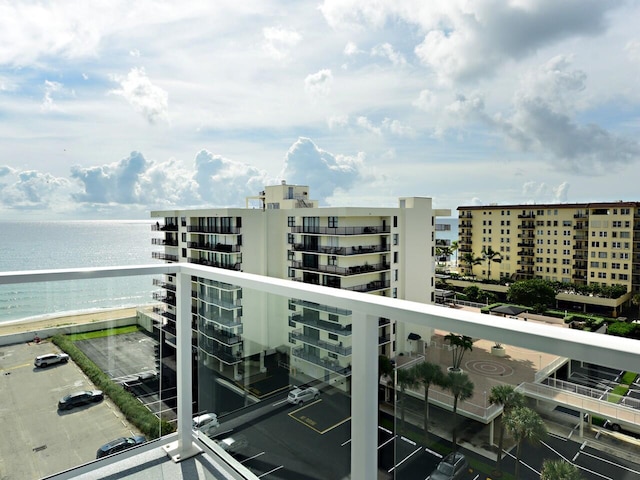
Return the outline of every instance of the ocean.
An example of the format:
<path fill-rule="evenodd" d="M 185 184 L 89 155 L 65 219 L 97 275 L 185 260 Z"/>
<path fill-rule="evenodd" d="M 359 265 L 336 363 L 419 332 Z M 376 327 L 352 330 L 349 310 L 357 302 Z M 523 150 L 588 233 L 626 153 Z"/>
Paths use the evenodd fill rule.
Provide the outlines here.
<path fill-rule="evenodd" d="M 153 249 L 151 243 L 151 221 L 45 221 L 41 222 L 0 222 L 0 271 L 33 270 L 86 267 L 155 264 L 160 261 L 151 258 Z M 0 285 L 0 322 L 24 319 L 34 319 L 67 313 L 136 306 L 152 302 L 153 285 L 151 276 L 29 284 Z"/>

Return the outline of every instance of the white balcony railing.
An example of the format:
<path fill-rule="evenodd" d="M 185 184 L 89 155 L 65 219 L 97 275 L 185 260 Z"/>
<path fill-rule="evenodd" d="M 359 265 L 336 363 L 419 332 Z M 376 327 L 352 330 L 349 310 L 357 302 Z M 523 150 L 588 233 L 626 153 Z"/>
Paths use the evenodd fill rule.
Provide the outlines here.
<path fill-rule="evenodd" d="M 174 263 L 158 265 L 13 272 L 0 273 L 0 285 L 130 276 L 171 274 L 176 280 L 177 409 L 178 413 L 177 436 L 167 451 L 177 462 L 198 452 L 191 427 L 192 403 L 191 377 L 192 347 L 192 278 L 197 277 L 225 283 L 279 297 L 294 298 L 298 301 L 326 305 L 352 312 L 352 326 L 353 344 L 351 364 L 352 371 L 351 398 L 351 479 L 366 480 L 377 477 L 377 459 L 378 373 L 371 365 L 376 365 L 378 360 L 378 322 L 381 317 L 426 328 L 437 328 L 477 338 L 490 339 L 501 343 L 612 367 L 624 370 L 630 365 L 637 365 L 640 358 L 636 341 L 568 329 L 561 329 L 532 322 L 496 322 L 494 317 L 482 314 L 342 290 L 193 264 Z"/>

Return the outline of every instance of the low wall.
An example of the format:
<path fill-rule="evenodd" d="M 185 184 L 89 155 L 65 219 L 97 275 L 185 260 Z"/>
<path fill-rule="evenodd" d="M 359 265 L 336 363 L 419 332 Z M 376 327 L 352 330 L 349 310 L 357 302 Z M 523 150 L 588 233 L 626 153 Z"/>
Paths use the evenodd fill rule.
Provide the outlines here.
<path fill-rule="evenodd" d="M 56 334 L 82 333 L 137 324 L 151 332 L 150 318 L 139 314 L 135 317 L 130 317 L 106 320 L 42 329 L 37 331 L 39 339 L 46 339 L 51 337 Z M 34 341 L 34 332 L 22 332 L 8 335 L 0 335 L 0 346 L 4 346 L 21 343 L 29 343 Z"/>

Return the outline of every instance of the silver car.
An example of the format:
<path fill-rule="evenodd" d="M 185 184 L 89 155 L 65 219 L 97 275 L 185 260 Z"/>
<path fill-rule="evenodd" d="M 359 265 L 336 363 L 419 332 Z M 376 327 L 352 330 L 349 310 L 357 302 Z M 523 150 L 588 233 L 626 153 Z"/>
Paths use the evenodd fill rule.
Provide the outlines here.
<path fill-rule="evenodd" d="M 466 458 L 462 453 L 457 452 L 454 454 L 450 454 L 441 461 L 436 468 L 427 479 L 434 480 L 456 480 L 463 477 L 468 468 L 468 462 Z"/>
<path fill-rule="evenodd" d="M 61 363 L 67 363 L 69 360 L 69 355 L 62 353 L 51 353 L 38 356 L 35 358 L 34 363 L 35 367 L 40 368 L 46 367 L 50 365 Z"/>
<path fill-rule="evenodd" d="M 289 392 L 287 399 L 288 402 L 295 405 L 302 403 L 309 400 L 316 399 L 319 397 L 319 390 L 314 387 L 309 387 L 305 388 L 296 388 Z"/>

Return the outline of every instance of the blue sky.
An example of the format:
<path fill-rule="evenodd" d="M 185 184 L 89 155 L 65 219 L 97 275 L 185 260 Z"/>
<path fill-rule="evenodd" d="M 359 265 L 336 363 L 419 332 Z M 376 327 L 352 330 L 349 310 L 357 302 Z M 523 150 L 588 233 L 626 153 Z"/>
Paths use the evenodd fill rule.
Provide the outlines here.
<path fill-rule="evenodd" d="M 244 198 L 280 181 L 311 185 L 311 195 L 324 205 L 395 206 L 399 196 L 432 196 L 435 207 L 455 209 L 468 204 L 640 200 L 636 182 L 640 175 L 640 63 L 640 1 L 563 0 L 375 0 L 174 2 L 166 1 L 109 2 L 0 0 L 0 219 L 147 218 L 151 209 L 244 205 Z"/>

